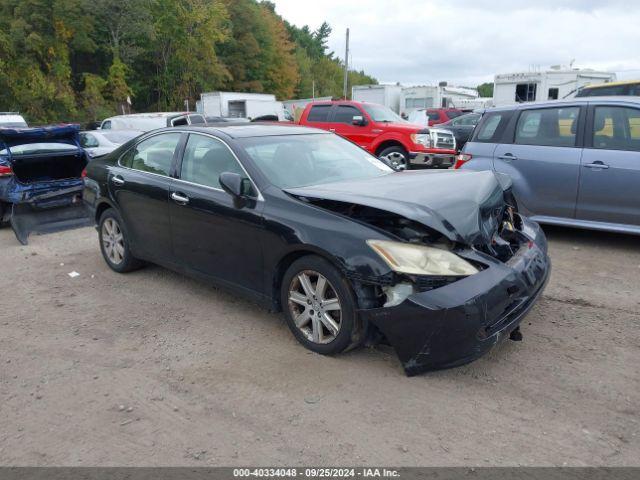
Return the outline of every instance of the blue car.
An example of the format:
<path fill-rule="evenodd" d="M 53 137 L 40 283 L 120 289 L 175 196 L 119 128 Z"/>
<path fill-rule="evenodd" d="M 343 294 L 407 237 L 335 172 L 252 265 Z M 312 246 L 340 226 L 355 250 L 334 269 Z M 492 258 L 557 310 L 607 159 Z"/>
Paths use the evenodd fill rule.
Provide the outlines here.
<path fill-rule="evenodd" d="M 486 112 L 457 160 L 455 167 L 467 170 L 489 170 L 509 175 L 513 182 L 513 190 L 520 212 L 539 223 L 634 234 L 640 234 L 640 198 L 638 194 L 640 186 L 640 97 L 623 96 L 617 97 L 586 97 L 559 101 L 527 103 L 493 109 Z"/>
<path fill-rule="evenodd" d="M 82 173 L 87 164 L 87 157 L 79 142 L 79 127 L 75 125 L 58 126 L 34 128 L 0 128 L 0 223 L 10 223 L 18 239 L 22 244 L 26 244 L 30 233 L 47 233 L 90 224 L 82 199 L 83 182 Z"/>

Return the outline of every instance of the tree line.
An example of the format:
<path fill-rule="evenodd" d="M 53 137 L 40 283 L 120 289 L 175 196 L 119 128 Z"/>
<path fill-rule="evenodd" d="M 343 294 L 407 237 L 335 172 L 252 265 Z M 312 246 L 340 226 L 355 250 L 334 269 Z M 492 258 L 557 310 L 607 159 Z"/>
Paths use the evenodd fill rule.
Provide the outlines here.
<path fill-rule="evenodd" d="M 186 99 L 192 107 L 202 92 L 221 90 L 274 93 L 279 99 L 342 95 L 343 63 L 326 45 L 332 28 L 325 22 L 317 30 L 291 25 L 277 14 L 273 2 L 252 0 L 0 0 L 0 111 L 21 111 L 30 123 L 93 121 L 124 111 L 161 111 L 184 110 Z M 377 83 L 375 79 L 360 71 L 349 71 L 349 85 Z"/>

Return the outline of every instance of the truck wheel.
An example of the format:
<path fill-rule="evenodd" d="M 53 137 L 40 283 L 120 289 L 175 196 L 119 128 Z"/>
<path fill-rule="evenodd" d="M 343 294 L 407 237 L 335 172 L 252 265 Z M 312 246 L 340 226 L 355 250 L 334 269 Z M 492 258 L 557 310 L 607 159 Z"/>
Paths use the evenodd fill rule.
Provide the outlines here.
<path fill-rule="evenodd" d="M 386 148 L 379 153 L 379 158 L 386 162 L 388 165 L 397 170 L 406 170 L 410 169 L 410 161 L 408 153 L 405 149 L 399 146 L 392 146 Z"/>

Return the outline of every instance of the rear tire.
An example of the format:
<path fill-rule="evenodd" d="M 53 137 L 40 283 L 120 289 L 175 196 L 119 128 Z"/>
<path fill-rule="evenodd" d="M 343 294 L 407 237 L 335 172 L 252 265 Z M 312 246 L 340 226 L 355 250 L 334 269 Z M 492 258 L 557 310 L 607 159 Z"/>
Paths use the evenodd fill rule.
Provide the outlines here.
<path fill-rule="evenodd" d="M 356 298 L 346 278 L 331 264 L 320 256 L 310 255 L 296 260 L 287 270 L 281 283 L 281 303 L 287 324 L 295 337 L 303 346 L 312 351 L 326 355 L 333 355 L 360 344 L 362 335 L 362 325 L 357 315 Z"/>
<path fill-rule="evenodd" d="M 99 239 L 101 251 L 107 265 L 113 270 L 119 273 L 126 273 L 140 268 L 143 264 L 140 260 L 136 258 L 131 254 L 127 232 L 122 219 L 119 213 L 115 209 L 109 208 L 102 213 L 98 225 Z"/>
<path fill-rule="evenodd" d="M 409 155 L 407 151 L 403 148 L 399 146 L 392 146 L 386 148 L 379 153 L 378 157 L 384 161 L 393 168 L 397 170 L 407 170 L 411 169 L 411 164 Z"/>

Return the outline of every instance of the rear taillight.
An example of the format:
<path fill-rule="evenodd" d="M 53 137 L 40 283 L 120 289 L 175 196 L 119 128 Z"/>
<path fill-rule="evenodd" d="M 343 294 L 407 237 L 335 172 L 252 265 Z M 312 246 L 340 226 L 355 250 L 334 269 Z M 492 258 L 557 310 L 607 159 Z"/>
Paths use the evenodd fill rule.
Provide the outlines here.
<path fill-rule="evenodd" d="M 10 166 L 4 165 L 0 165 L 0 177 L 4 177 L 13 175 L 13 172 Z"/>
<path fill-rule="evenodd" d="M 453 168 L 455 169 L 459 169 L 460 168 L 466 163 L 472 159 L 472 155 L 470 154 L 461 153 L 456 156 L 456 160 Z"/>
<path fill-rule="evenodd" d="M 86 168 L 84 168 L 81 173 L 81 178 L 86 178 L 87 174 L 87 172 Z"/>

